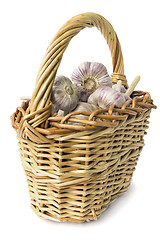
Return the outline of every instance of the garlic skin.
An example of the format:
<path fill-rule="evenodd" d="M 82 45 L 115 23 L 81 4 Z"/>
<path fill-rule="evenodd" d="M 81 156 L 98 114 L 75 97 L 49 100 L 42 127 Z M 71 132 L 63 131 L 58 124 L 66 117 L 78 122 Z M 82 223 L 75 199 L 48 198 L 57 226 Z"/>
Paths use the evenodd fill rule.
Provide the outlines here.
<path fill-rule="evenodd" d="M 76 86 L 72 83 L 70 79 L 64 76 L 58 76 L 56 78 L 52 88 L 51 99 L 52 103 L 55 107 L 56 108 L 64 111 L 65 113 L 66 114 L 71 111 L 77 106 L 79 99 L 79 93 Z"/>
<path fill-rule="evenodd" d="M 126 100 L 130 100 L 124 94 L 119 92 L 112 88 L 105 86 L 101 86 L 93 93 L 92 93 L 88 99 L 88 103 L 93 103 L 102 108 L 108 108 L 113 104 L 119 107 L 121 107 L 124 103 Z"/>
<path fill-rule="evenodd" d="M 55 106 L 52 102 L 51 107 L 51 116 L 55 114 L 58 110 L 57 106 Z"/>
<path fill-rule="evenodd" d="M 60 110 L 58 111 L 56 116 L 65 116 L 65 114 L 63 110 Z"/>
<path fill-rule="evenodd" d="M 125 101 L 133 100 L 128 96 L 128 95 L 124 93 Z"/>
<path fill-rule="evenodd" d="M 122 85 L 120 91 L 121 93 L 125 93 L 126 92 L 126 88 Z M 116 84 L 111 87 L 116 90 L 117 90 L 117 84 Z"/>
<path fill-rule="evenodd" d="M 72 73 L 71 78 L 72 82 L 76 85 L 79 91 L 80 95 L 80 101 L 82 101 L 86 102 L 90 94 L 95 91 L 98 87 L 103 85 L 107 86 L 112 87 L 112 78 L 110 77 L 106 68 L 103 64 L 96 62 L 82 62 Z"/>

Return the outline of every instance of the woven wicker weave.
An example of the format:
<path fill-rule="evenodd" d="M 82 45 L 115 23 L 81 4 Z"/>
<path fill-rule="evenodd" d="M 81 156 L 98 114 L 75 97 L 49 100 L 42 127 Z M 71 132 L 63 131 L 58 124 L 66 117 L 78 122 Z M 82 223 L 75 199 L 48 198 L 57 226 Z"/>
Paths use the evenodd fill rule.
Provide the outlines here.
<path fill-rule="evenodd" d="M 139 156 L 144 144 L 143 137 L 148 127 L 148 119 L 152 108 L 156 108 L 148 92 L 137 91 L 133 92 L 131 101 L 128 101 L 120 108 L 113 105 L 108 109 L 104 109 L 98 110 L 92 113 L 84 112 L 78 114 L 88 115 L 88 120 L 73 118 L 78 113 L 70 114 L 64 117 L 50 116 L 50 112 L 51 104 L 50 99 L 52 86 L 56 73 L 64 52 L 73 37 L 86 27 L 91 27 L 95 26 L 100 30 L 107 42 L 111 52 L 113 68 L 112 80 L 114 84 L 120 79 L 126 87 L 128 86 L 124 72 L 123 59 L 120 44 L 116 34 L 112 26 L 106 19 L 99 15 L 94 13 L 86 13 L 75 16 L 62 26 L 47 49 L 46 53 L 40 67 L 30 105 L 28 101 L 24 101 L 21 107 L 17 108 L 15 113 L 11 116 L 12 126 L 16 129 L 19 142 L 20 155 L 23 167 L 26 173 L 31 201 L 31 205 L 36 214 L 40 217 L 57 221 L 70 221 L 81 222 L 85 221 L 96 220 L 114 199 L 122 194 L 127 190 Z M 103 121 L 96 121 L 97 117 Z M 83 124 L 81 125 L 74 124 L 78 122 Z M 68 118 L 71 124 L 67 124 Z"/>

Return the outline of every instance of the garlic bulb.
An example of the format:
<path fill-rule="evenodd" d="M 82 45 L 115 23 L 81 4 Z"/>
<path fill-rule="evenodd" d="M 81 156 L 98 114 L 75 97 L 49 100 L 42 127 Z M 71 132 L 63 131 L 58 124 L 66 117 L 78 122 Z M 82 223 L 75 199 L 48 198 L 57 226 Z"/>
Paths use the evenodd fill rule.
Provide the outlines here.
<path fill-rule="evenodd" d="M 75 108 L 73 112 L 83 112 L 81 111 L 86 112 L 92 112 L 98 109 L 98 105 L 97 107 L 96 105 L 84 102 L 79 102 L 78 106 Z M 79 115 L 75 115 L 72 117 L 77 118 L 84 119 L 88 119 L 88 116 L 87 116 L 80 114 Z"/>
<path fill-rule="evenodd" d="M 71 112 L 83 112 L 81 111 L 86 112 L 92 112 L 98 109 L 98 105 L 97 107 L 96 105 L 84 102 L 79 102 L 79 103 L 76 108 Z M 57 116 L 65 116 L 64 111 L 60 110 L 57 112 Z M 74 117 L 77 115 L 72 116 Z"/>
<path fill-rule="evenodd" d="M 93 103 L 102 108 L 107 108 L 114 104 L 119 107 L 123 105 L 123 103 L 127 100 L 129 100 L 128 96 L 125 96 L 125 94 L 119 92 L 112 88 L 105 86 L 101 86 L 93 93 L 92 93 L 88 99 L 89 104 L 90 103 Z"/>
<path fill-rule="evenodd" d="M 64 76 L 58 76 L 55 80 L 54 84 L 53 84 L 51 96 L 51 100 L 56 109 L 57 108 L 64 111 L 65 113 L 66 114 L 71 111 L 77 106 L 79 99 L 79 93 L 76 87 L 71 81 L 70 79 Z"/>
<path fill-rule="evenodd" d="M 83 102 L 79 102 L 79 103 L 76 109 L 75 108 L 73 112 L 92 112 L 98 109 L 98 106 L 97 106 L 93 104 Z M 83 114 L 77 114 L 79 115 L 74 115 L 70 118 L 86 119 L 87 120 L 89 116 L 81 115 Z M 64 111 L 60 110 L 57 112 L 57 116 L 65 116 L 65 115 Z M 83 124 L 74 122 L 74 123 L 68 120 L 68 124 L 81 125 L 85 125 Z"/>
<path fill-rule="evenodd" d="M 80 111 L 87 112 L 92 112 L 98 109 L 98 107 L 94 104 L 92 104 L 84 102 L 79 102 L 79 103 L 75 109 L 74 108 L 74 112 L 82 112 Z"/>
<path fill-rule="evenodd" d="M 80 100 L 86 102 L 90 94 L 96 90 L 99 86 L 103 85 L 107 86 L 112 87 L 112 80 L 108 73 L 106 68 L 103 64 L 95 62 L 85 62 L 81 64 L 72 72 L 71 78 L 72 82 L 76 85 L 80 93 Z"/>

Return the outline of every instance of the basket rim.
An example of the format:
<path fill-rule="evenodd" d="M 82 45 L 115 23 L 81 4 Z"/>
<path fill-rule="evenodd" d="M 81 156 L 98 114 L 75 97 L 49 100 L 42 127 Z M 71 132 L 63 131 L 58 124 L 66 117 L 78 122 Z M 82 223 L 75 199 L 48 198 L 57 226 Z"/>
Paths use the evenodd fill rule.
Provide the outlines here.
<path fill-rule="evenodd" d="M 132 95 L 132 100 L 126 101 L 122 107 L 118 107 L 113 104 L 107 109 L 99 109 L 93 112 L 74 112 L 70 113 L 65 116 L 56 116 L 56 113 L 52 116 L 48 116 L 48 117 L 43 126 L 35 126 L 35 130 L 41 134 L 46 135 L 62 134 L 69 133 L 76 131 L 91 131 L 105 128 L 109 127 L 114 128 L 118 126 L 119 122 L 124 121 L 129 117 L 133 117 L 152 108 L 156 109 L 157 107 L 154 105 L 150 95 L 148 92 L 138 91 L 134 91 Z M 34 128 L 34 122 L 31 114 L 28 114 L 27 112 L 30 100 L 28 99 L 27 101 L 23 101 L 21 107 L 17 107 L 16 111 L 12 114 L 11 118 L 11 122 L 12 126 L 15 130 L 19 130 L 18 129 L 22 120 L 27 120 L 29 124 L 33 124 Z M 89 116 L 87 120 L 78 118 L 74 118 L 74 115 L 79 115 Z M 99 119 L 102 121 L 95 121 Z M 42 111 L 43 115 L 45 112 Z M 82 125 L 77 125 L 77 123 L 80 124 Z"/>

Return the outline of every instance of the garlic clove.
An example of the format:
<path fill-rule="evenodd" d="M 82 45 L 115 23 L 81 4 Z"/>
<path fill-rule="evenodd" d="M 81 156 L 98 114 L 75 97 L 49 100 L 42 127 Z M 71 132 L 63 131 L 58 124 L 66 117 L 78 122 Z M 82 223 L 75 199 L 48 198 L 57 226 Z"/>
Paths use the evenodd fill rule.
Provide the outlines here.
<path fill-rule="evenodd" d="M 87 101 L 88 98 L 90 94 L 96 90 L 99 86 L 103 85 L 107 86 L 112 87 L 112 78 L 110 77 L 106 68 L 103 64 L 95 62 L 82 62 L 72 73 L 71 78 L 72 82 L 76 85 L 80 93 L 80 100 L 83 101 Z"/>
<path fill-rule="evenodd" d="M 65 111 L 65 115 L 66 114 L 74 109 L 77 105 L 79 101 L 79 93 L 76 87 L 71 81 L 70 79 L 64 76 L 58 76 L 55 80 L 54 84 L 53 84 L 51 96 L 51 100 L 54 106 L 59 109 Z"/>

